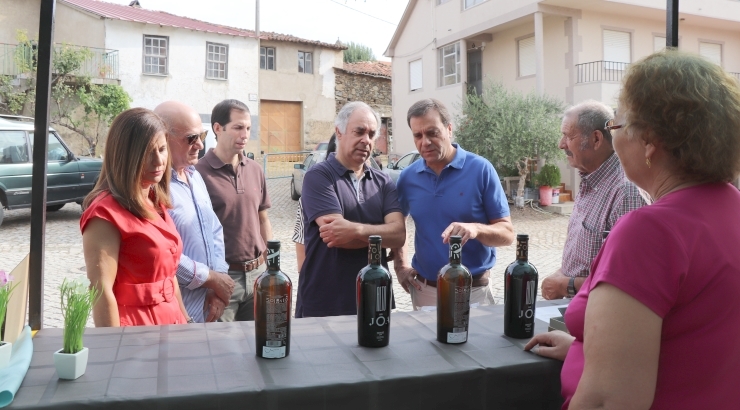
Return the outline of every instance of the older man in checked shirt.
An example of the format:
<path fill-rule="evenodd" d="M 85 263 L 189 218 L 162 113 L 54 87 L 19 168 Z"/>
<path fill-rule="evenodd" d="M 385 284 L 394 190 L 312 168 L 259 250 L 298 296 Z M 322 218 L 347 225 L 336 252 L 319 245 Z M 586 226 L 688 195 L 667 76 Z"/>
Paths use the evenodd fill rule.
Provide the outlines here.
<path fill-rule="evenodd" d="M 566 154 L 569 164 L 578 170 L 581 177 L 579 190 L 570 219 L 564 249 L 561 268 L 542 281 L 542 296 L 546 299 L 556 299 L 575 296 L 588 275 L 592 261 L 597 255 L 603 243 L 605 232 L 609 232 L 621 216 L 646 204 L 645 200 L 636 186 L 626 179 L 623 170 L 612 145 L 612 135 L 606 128 L 606 122 L 614 117 L 613 109 L 597 101 L 586 101 L 568 109 L 565 113 L 561 126 L 562 136 L 559 146 Z"/>
<path fill-rule="evenodd" d="M 235 285 L 227 273 L 229 267 L 225 260 L 225 251 L 222 225 L 214 212 L 204 181 L 194 166 L 198 161 L 198 153 L 202 148 L 206 133 L 203 129 L 200 117 L 196 111 L 189 106 L 175 101 L 161 103 L 154 111 L 163 118 L 168 128 L 167 139 L 172 163 L 170 191 L 173 208 L 169 212 L 183 241 L 183 251 L 176 273 L 184 304 L 189 316 L 188 322 L 208 322 L 218 320 L 228 304 Z"/>

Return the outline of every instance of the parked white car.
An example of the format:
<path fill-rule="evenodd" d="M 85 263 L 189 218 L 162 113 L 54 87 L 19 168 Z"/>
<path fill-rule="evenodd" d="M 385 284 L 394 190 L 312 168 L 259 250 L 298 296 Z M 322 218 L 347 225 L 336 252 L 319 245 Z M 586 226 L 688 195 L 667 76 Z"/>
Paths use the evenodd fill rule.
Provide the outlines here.
<path fill-rule="evenodd" d="M 421 157 L 417 150 L 415 150 L 409 153 L 408 153 L 403 156 L 398 160 L 394 162 L 390 162 L 382 171 L 383 172 L 390 176 L 393 181 L 397 182 L 400 175 L 401 171 L 416 161 L 421 158 Z"/>

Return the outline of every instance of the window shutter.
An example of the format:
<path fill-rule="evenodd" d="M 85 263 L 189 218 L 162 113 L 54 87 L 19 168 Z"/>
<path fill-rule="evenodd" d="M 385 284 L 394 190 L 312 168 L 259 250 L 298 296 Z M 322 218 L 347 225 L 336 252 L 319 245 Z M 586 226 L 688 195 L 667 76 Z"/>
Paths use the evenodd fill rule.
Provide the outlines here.
<path fill-rule="evenodd" d="M 700 42 L 699 45 L 699 54 L 710 61 L 716 64 L 721 66 L 722 60 L 722 47 L 720 44 Z"/>
<path fill-rule="evenodd" d="M 519 72 L 519 77 L 527 76 L 536 74 L 536 64 L 535 41 L 534 36 L 517 41 L 518 42 Z"/>
<path fill-rule="evenodd" d="M 625 32 L 608 30 L 603 30 L 604 52 L 604 61 L 624 63 L 631 63 L 631 46 L 630 41 L 631 37 L 629 32 Z"/>
<path fill-rule="evenodd" d="M 661 51 L 666 48 L 666 37 L 656 36 L 654 36 L 654 52 L 658 52 Z"/>
<path fill-rule="evenodd" d="M 409 63 L 409 74 L 410 90 L 412 91 L 417 90 L 422 88 L 422 60 L 420 59 Z"/>

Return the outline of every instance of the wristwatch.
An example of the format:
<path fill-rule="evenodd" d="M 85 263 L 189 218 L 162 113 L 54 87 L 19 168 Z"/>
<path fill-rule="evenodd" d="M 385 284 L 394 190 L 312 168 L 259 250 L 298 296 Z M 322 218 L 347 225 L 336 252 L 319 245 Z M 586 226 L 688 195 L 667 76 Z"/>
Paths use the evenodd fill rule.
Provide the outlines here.
<path fill-rule="evenodd" d="M 571 277 L 569 280 L 567 287 L 567 293 L 569 298 L 573 298 L 576 294 L 575 283 L 575 278 L 577 277 Z"/>

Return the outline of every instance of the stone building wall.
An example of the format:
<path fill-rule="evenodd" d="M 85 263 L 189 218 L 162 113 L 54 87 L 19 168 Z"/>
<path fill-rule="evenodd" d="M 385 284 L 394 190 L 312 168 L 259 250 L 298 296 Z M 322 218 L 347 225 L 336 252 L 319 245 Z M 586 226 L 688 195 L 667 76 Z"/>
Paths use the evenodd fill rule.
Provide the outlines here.
<path fill-rule="evenodd" d="M 335 69 L 335 89 L 336 111 L 338 112 L 345 103 L 353 101 L 362 101 L 366 103 L 378 112 L 381 117 L 392 117 L 392 111 L 391 109 L 392 101 L 391 79 L 369 75 L 349 73 L 340 69 Z"/>

